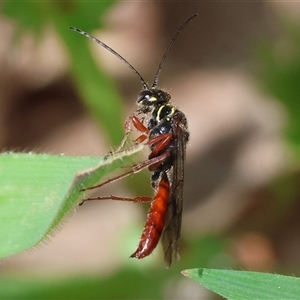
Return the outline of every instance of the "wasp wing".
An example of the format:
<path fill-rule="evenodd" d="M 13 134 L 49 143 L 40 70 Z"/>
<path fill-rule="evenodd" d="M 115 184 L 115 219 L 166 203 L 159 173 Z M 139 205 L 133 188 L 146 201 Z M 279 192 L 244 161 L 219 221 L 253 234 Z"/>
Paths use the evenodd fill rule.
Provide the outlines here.
<path fill-rule="evenodd" d="M 176 261 L 180 258 L 178 252 L 179 240 L 181 228 L 181 225 L 183 202 L 184 168 L 186 148 L 186 144 L 188 139 L 188 134 L 185 116 L 179 111 L 174 115 L 173 130 L 174 154 L 174 162 L 172 170 L 170 174 L 171 189 L 169 201 L 165 219 L 165 225 L 162 237 L 162 242 L 164 254 L 164 259 L 168 267 L 172 264 L 173 261 Z"/>

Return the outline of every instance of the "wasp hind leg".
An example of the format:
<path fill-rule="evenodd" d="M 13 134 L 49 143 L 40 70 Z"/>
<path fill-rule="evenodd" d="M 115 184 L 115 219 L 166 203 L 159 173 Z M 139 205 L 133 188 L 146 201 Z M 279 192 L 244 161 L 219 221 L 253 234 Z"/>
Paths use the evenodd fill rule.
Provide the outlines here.
<path fill-rule="evenodd" d="M 138 196 L 133 198 L 125 197 L 121 197 L 110 195 L 111 196 L 99 197 L 92 197 L 84 199 L 82 201 L 79 205 L 81 206 L 84 202 L 88 201 L 101 200 L 108 200 L 121 201 L 125 201 L 138 203 L 143 202 L 150 202 L 154 199 L 152 197 L 144 196 Z"/>

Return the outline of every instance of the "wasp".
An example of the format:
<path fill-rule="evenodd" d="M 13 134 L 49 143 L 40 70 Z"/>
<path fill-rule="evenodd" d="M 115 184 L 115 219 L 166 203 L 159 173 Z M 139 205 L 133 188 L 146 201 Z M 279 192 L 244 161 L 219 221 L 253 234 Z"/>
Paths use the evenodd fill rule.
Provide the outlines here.
<path fill-rule="evenodd" d="M 137 111 L 126 118 L 125 125 L 125 136 L 120 146 L 117 151 L 123 147 L 127 138 L 131 131 L 132 126 L 141 134 L 134 142 L 139 143 L 146 142 L 149 146 L 151 152 L 148 159 L 132 167 L 129 171 L 88 189 L 98 188 L 108 183 L 137 172 L 147 167 L 151 173 L 151 185 L 154 191 L 154 197 L 148 197 L 138 196 L 134 198 L 129 198 L 113 196 L 105 197 L 86 198 L 82 201 L 111 199 L 114 200 L 140 202 L 151 202 L 151 205 L 138 247 L 130 257 L 141 259 L 151 254 L 156 247 L 161 237 L 164 253 L 164 259 L 168 267 L 180 258 L 178 252 L 181 227 L 183 200 L 184 172 L 184 165 L 186 153 L 186 145 L 189 139 L 189 134 L 187 120 L 184 114 L 172 103 L 170 94 L 165 91 L 158 88 L 159 76 L 164 62 L 170 49 L 180 33 L 189 22 L 199 15 L 195 14 L 187 19 L 178 29 L 173 36 L 160 61 L 152 86 L 150 87 L 139 73 L 129 62 L 113 49 L 98 39 L 79 29 L 72 27 L 70 29 L 79 33 L 92 40 L 109 51 L 123 62 L 136 73 L 143 85 L 143 90 L 138 94 L 136 102 L 137 106 Z"/>

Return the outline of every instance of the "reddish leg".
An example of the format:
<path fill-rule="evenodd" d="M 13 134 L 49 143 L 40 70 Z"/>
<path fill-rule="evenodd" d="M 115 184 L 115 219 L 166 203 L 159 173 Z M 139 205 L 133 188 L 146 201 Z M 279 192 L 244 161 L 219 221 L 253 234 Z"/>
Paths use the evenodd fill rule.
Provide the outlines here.
<path fill-rule="evenodd" d="M 117 152 L 121 150 L 126 142 L 127 138 L 131 131 L 131 125 L 133 125 L 138 131 L 142 133 L 135 141 L 135 144 L 138 144 L 146 140 L 148 136 L 149 130 L 141 121 L 138 117 L 133 114 L 131 114 L 126 118 L 124 128 L 125 126 L 125 135 L 120 145 L 117 150 Z"/>
<path fill-rule="evenodd" d="M 125 136 L 117 150 L 117 152 L 121 150 L 123 148 L 129 134 L 130 134 L 131 128 L 131 123 L 139 132 L 143 133 L 134 141 L 135 145 L 143 142 L 148 138 L 149 130 L 141 121 L 138 117 L 133 114 L 127 117 L 125 121 Z M 150 140 L 148 142 L 149 145 L 152 145 L 156 143 L 160 143 L 152 150 L 150 157 L 154 157 L 155 156 L 164 148 L 170 143 L 173 134 L 167 133 L 154 137 Z"/>
<path fill-rule="evenodd" d="M 156 145 L 153 149 L 150 155 L 149 154 L 149 159 L 153 159 L 152 158 L 157 156 L 160 151 L 166 148 L 169 144 L 171 140 L 172 136 L 171 134 L 162 134 L 164 135 L 157 136 L 148 141 L 148 144 L 153 145 L 151 144 L 156 144 Z M 152 171 L 153 171 L 159 167 L 162 163 L 164 161 L 159 161 L 149 166 L 149 170 Z"/>
<path fill-rule="evenodd" d="M 149 131 L 147 127 L 145 127 L 145 126 L 138 117 L 132 114 L 132 115 L 129 116 L 130 120 L 135 128 L 139 131 L 143 133 L 148 133 Z"/>
<path fill-rule="evenodd" d="M 172 134 L 168 133 L 167 133 L 151 138 L 148 142 L 149 145 L 153 145 L 157 143 L 157 144 L 152 151 L 149 157 L 151 158 L 157 156 L 157 154 L 167 146 L 169 145 L 172 138 Z"/>
<path fill-rule="evenodd" d="M 150 202 L 152 201 L 152 197 L 142 196 L 138 196 L 134 198 L 122 197 L 121 197 L 110 195 L 111 196 L 101 197 L 93 197 L 85 199 L 84 200 L 80 205 L 84 203 L 85 201 L 100 200 L 110 200 L 123 201 L 136 202 L 134 203 L 143 202 Z"/>
<path fill-rule="evenodd" d="M 147 167 L 149 167 L 150 171 L 157 168 L 170 154 L 168 151 L 158 156 L 157 155 L 160 151 L 164 149 L 170 142 L 172 135 L 170 134 L 162 134 L 151 139 L 148 143 L 150 145 L 158 143 L 150 154 L 149 159 L 132 167 L 132 169 L 120 175 L 113 178 L 109 179 L 102 183 L 94 186 L 83 189 L 81 190 L 84 191 L 89 190 L 101 187 L 106 184 L 116 181 L 125 177 L 131 174 L 137 173 Z M 112 196 L 108 197 L 103 197 L 87 198 L 83 200 L 80 204 L 81 206 L 85 201 L 94 200 L 106 200 L 108 199 L 115 200 L 139 202 L 144 202 L 151 201 L 149 197 L 124 198 L 120 197 Z M 134 115 L 130 115 L 126 120 L 125 124 L 126 134 L 130 129 L 130 122 L 132 122 L 136 128 L 142 131 L 149 131 L 138 118 Z M 120 147 L 123 147 L 122 143 Z M 142 137 L 140 135 L 139 139 Z"/>
<path fill-rule="evenodd" d="M 109 179 L 102 183 L 95 186 L 90 187 L 80 190 L 83 191 L 90 190 L 104 186 L 106 184 L 116 181 L 125 177 L 131 174 L 137 173 L 142 170 L 152 165 L 160 162 L 164 160 L 169 156 L 169 152 L 166 152 L 156 157 L 149 159 L 138 164 L 132 167 L 131 170 L 113 178 Z"/>
<path fill-rule="evenodd" d="M 160 165 L 162 161 L 163 161 L 169 156 L 169 152 L 166 152 L 160 155 L 155 157 L 151 157 L 154 153 L 155 154 L 160 151 L 167 145 L 170 140 L 171 136 L 170 134 L 166 134 L 159 136 L 155 137 L 149 141 L 149 144 L 156 143 L 160 141 L 161 141 L 161 143 L 155 147 L 155 148 L 150 155 L 150 159 L 149 159 L 134 166 L 133 166 L 131 170 L 113 178 L 109 179 L 102 183 L 94 186 L 83 189 L 81 190 L 84 191 L 99 188 L 109 183 L 116 181 L 125 177 L 131 174 L 137 173 L 147 167 L 151 167 L 154 166 L 156 167 Z"/>

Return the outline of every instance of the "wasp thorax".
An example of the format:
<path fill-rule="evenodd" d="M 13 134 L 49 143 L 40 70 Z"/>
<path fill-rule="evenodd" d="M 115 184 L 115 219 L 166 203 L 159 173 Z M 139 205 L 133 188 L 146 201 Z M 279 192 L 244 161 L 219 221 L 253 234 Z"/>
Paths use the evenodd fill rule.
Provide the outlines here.
<path fill-rule="evenodd" d="M 169 122 L 171 120 L 169 120 L 174 114 L 176 110 L 176 108 L 172 105 L 160 105 L 153 113 L 153 114 L 157 122 L 162 121 L 160 120 L 164 119 Z"/>

